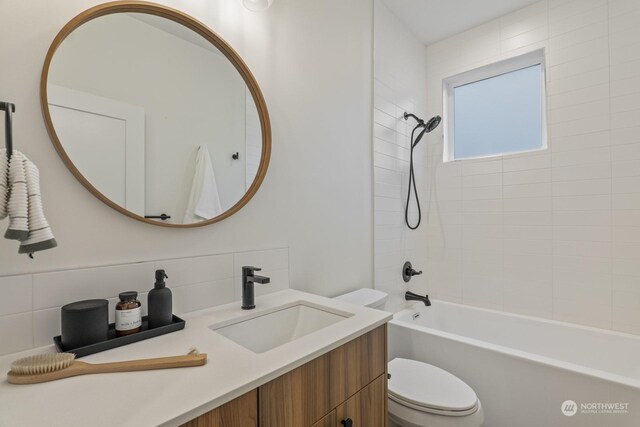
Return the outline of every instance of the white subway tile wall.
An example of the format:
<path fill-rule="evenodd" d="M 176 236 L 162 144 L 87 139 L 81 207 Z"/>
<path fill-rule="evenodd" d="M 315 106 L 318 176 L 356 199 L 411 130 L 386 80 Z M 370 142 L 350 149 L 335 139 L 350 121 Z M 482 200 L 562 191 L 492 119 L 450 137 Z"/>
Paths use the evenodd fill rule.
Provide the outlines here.
<path fill-rule="evenodd" d="M 171 288 L 173 295 L 173 310 L 176 315 L 232 302 L 241 299 L 241 267 L 246 264 L 263 268 L 260 274 L 270 277 L 271 283 L 264 285 L 256 285 L 256 295 L 261 295 L 289 288 L 289 248 L 272 249 L 164 260 L 14 276 L 0 277 L 0 293 L 12 297 L 0 299 L 0 355 L 51 344 L 53 337 L 60 334 L 60 309 L 62 305 L 75 301 L 93 298 L 104 298 L 110 301 L 110 322 L 114 321 L 114 311 L 120 291 L 137 290 L 146 316 L 147 292 L 153 287 L 155 269 L 165 269 L 168 275 L 167 286 Z"/>
<path fill-rule="evenodd" d="M 404 207 L 406 203 L 410 152 L 410 133 L 416 122 L 412 119 L 405 121 L 403 115 L 405 111 L 416 114 L 426 120 L 429 113 L 425 108 L 426 78 L 426 65 L 423 45 L 412 35 L 405 28 L 380 0 L 376 0 L 374 16 L 374 96 L 373 115 L 374 191 L 375 287 L 389 294 L 388 309 L 396 311 L 405 306 L 403 294 L 407 290 L 426 294 L 426 281 L 423 276 L 416 276 L 408 287 L 401 278 L 402 264 L 409 259 L 417 270 L 424 270 L 427 251 L 427 243 L 425 226 L 413 232 L 404 225 Z M 426 167 L 426 143 L 422 142 L 414 151 L 414 161 L 417 167 L 416 176 L 420 199 L 423 204 L 427 196 Z M 410 218 L 414 224 L 417 216 L 412 208 Z M 427 220 L 423 216 L 423 225 Z"/>
<path fill-rule="evenodd" d="M 545 152 L 443 164 L 441 128 L 429 137 L 429 185 L 427 223 L 427 288 L 434 297 L 479 306 L 640 334 L 640 3 L 636 0 L 545 0 L 471 30 L 427 47 L 427 105 L 431 113 L 442 113 L 442 79 L 508 57 L 545 47 L 547 56 L 547 96 L 549 149 Z"/>

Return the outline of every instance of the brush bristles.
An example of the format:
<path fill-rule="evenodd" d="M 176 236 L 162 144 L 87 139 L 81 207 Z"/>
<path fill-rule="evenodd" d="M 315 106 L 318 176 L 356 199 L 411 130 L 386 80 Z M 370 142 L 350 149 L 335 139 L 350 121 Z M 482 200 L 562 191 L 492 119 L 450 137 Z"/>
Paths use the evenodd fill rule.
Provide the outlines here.
<path fill-rule="evenodd" d="M 16 360 L 11 365 L 11 373 L 19 375 L 31 375 L 42 374 L 61 370 L 69 367 L 75 359 L 75 355 L 71 353 L 54 353 L 31 356 Z"/>

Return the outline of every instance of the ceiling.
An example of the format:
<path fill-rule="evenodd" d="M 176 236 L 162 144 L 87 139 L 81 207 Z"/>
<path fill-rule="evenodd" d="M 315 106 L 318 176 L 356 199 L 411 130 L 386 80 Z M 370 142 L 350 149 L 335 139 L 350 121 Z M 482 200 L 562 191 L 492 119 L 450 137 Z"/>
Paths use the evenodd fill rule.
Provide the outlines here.
<path fill-rule="evenodd" d="M 464 31 L 508 13 L 537 2 L 539 0 L 383 0 L 392 12 L 424 43 L 428 45 L 453 35 Z"/>

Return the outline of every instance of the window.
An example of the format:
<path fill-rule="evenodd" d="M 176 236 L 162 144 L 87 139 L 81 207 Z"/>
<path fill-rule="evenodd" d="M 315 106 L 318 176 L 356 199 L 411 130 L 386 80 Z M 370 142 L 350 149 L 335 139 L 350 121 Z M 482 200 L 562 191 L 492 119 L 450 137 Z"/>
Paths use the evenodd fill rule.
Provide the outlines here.
<path fill-rule="evenodd" d="M 488 157 L 546 149 L 545 86 L 544 50 L 540 50 L 528 54 L 493 64 L 449 78 L 444 81 L 445 125 L 445 161 Z"/>

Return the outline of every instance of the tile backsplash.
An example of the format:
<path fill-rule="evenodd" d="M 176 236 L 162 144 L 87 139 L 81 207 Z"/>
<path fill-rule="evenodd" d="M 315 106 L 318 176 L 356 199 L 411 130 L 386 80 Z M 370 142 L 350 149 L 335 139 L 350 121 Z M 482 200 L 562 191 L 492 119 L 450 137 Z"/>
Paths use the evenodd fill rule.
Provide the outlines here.
<path fill-rule="evenodd" d="M 120 291 L 136 290 L 143 305 L 143 314 L 146 314 L 146 304 L 147 292 L 153 287 L 155 269 L 164 268 L 168 274 L 167 285 L 173 291 L 173 310 L 175 314 L 185 313 L 235 301 L 241 299 L 241 267 L 246 264 L 263 268 L 261 274 L 271 277 L 271 284 L 256 286 L 256 296 L 289 288 L 289 248 L 272 249 L 202 256 L 58 271 L 12 276 L 0 277 L 0 355 L 51 344 L 52 337 L 60 333 L 60 306 L 75 301 L 94 298 L 107 298 L 110 303 L 110 321 L 113 322 L 114 310 Z"/>

